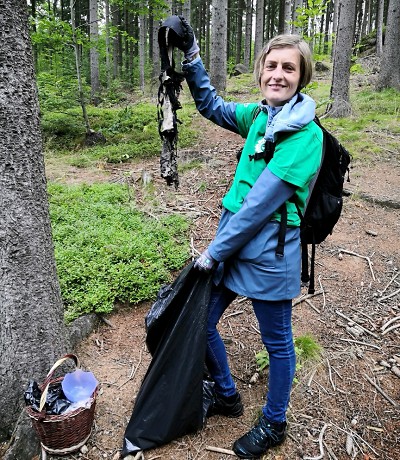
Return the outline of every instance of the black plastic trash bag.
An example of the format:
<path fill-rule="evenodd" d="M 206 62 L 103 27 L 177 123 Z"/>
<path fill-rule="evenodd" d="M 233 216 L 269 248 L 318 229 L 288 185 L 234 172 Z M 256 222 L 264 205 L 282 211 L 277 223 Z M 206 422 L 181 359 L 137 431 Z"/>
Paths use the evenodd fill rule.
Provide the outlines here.
<path fill-rule="evenodd" d="M 136 400 L 132 415 L 125 432 L 122 457 L 162 445 L 191 432 L 197 431 L 203 427 L 203 375 L 206 345 L 206 334 L 207 312 L 213 275 L 203 273 L 193 268 L 194 262 L 184 268 L 176 280 L 170 285 L 162 287 L 156 301 L 146 317 L 147 336 L 145 341 L 152 356 L 152 360 L 144 378 Z"/>
<path fill-rule="evenodd" d="M 46 413 L 50 415 L 61 415 L 67 410 L 71 403 L 65 396 L 62 389 L 61 382 L 50 384 L 48 391 L 44 408 Z M 30 380 L 24 394 L 25 402 L 27 406 L 31 406 L 34 411 L 39 412 L 41 395 L 43 394 L 36 381 Z"/>

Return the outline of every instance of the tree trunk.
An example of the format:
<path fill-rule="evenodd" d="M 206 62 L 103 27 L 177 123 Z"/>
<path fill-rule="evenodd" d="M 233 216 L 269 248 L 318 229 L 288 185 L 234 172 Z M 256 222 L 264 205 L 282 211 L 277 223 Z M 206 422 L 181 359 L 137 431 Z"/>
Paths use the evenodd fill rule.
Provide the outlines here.
<path fill-rule="evenodd" d="M 294 5 L 294 21 L 298 22 L 298 17 L 300 13 L 299 12 L 302 6 L 303 2 L 302 0 L 295 0 Z M 294 33 L 298 35 L 301 35 L 302 31 L 302 27 L 298 24 L 295 24 L 294 27 Z"/>
<path fill-rule="evenodd" d="M 113 47 L 113 79 L 119 78 L 120 74 L 120 64 L 121 66 L 120 58 L 121 52 L 120 47 L 121 49 L 120 32 L 119 30 L 120 26 L 120 11 L 119 6 L 113 3 L 112 10 L 112 25 L 114 29 L 113 43 L 112 41 Z"/>
<path fill-rule="evenodd" d="M 263 47 L 264 41 L 264 0 L 257 0 L 256 7 L 256 19 L 255 38 L 254 51 L 254 55 L 256 58 L 261 51 Z"/>
<path fill-rule="evenodd" d="M 105 51 L 106 55 L 106 68 L 107 84 L 107 88 L 110 89 L 111 87 L 111 62 L 110 55 L 111 57 L 110 35 L 110 7 L 109 0 L 105 0 L 105 20 L 106 30 L 105 43 L 106 47 Z"/>
<path fill-rule="evenodd" d="M 96 107 L 100 101 L 99 95 L 100 91 L 99 59 L 98 44 L 98 0 L 90 0 L 89 9 L 90 35 L 90 63 L 91 85 L 91 101 Z"/>
<path fill-rule="evenodd" d="M 160 54 L 159 50 L 158 39 L 159 21 L 158 21 L 153 18 L 149 20 L 153 21 L 152 35 L 149 40 L 152 40 L 153 45 L 152 46 L 152 53 L 151 57 L 152 63 L 152 75 L 154 79 L 158 78 L 160 74 Z"/>
<path fill-rule="evenodd" d="M 292 16 L 292 1 L 290 0 L 284 0 L 284 17 L 283 30 L 285 34 L 290 34 L 291 32 L 292 24 L 291 26 Z"/>
<path fill-rule="evenodd" d="M 351 111 L 349 90 L 350 82 L 350 71 L 352 48 L 354 35 L 355 19 L 356 9 L 355 11 L 356 0 L 339 0 L 338 19 L 338 24 L 333 63 L 333 71 L 331 91 L 330 95 L 332 102 L 328 107 L 327 111 L 331 117 L 344 117 L 349 115 Z"/>
<path fill-rule="evenodd" d="M 236 54 L 235 63 L 238 64 L 241 62 L 242 56 L 242 48 L 243 26 L 243 16 L 244 4 L 244 0 L 238 0 L 237 21 L 237 33 L 236 50 Z"/>
<path fill-rule="evenodd" d="M 385 41 L 383 48 L 379 78 L 378 83 L 378 89 L 389 88 L 400 90 L 400 55 L 399 51 L 400 35 L 400 6 L 398 0 L 389 0 L 387 22 L 386 26 Z"/>
<path fill-rule="evenodd" d="M 377 18 L 376 39 L 376 53 L 378 57 L 382 57 L 383 45 L 383 22 L 384 4 L 384 0 L 377 0 Z"/>
<path fill-rule="evenodd" d="M 35 81 L 32 51 L 29 35 L 26 1 L 8 1 L 0 3 L 0 78 L 0 139 L 0 287 L 0 441 L 8 439 L 23 407 L 23 393 L 30 378 L 43 381 L 49 369 L 66 350 L 66 338 L 63 320 L 63 308 L 55 263 L 48 206 L 45 172 L 40 125 L 38 97 Z M 18 441 L 29 443 L 36 442 L 32 431 L 29 437 Z"/>
<path fill-rule="evenodd" d="M 86 135 L 89 135 L 91 131 L 90 126 L 89 120 L 87 115 L 85 99 L 83 89 L 81 74 L 81 60 L 80 51 L 79 47 L 77 43 L 75 31 L 76 27 L 75 18 L 75 0 L 70 0 L 71 16 L 72 40 L 72 45 L 74 49 L 75 55 L 76 71 L 78 83 L 78 88 L 80 104 L 81 105 L 83 117 L 86 129 Z"/>
<path fill-rule="evenodd" d="M 212 39 L 211 56 L 210 71 L 212 82 L 217 91 L 224 91 L 226 87 L 226 70 L 227 66 L 226 51 L 227 25 L 227 0 L 213 0 L 212 17 Z"/>
<path fill-rule="evenodd" d="M 245 36 L 245 40 L 244 61 L 244 65 L 248 68 L 250 67 L 251 57 L 252 32 L 253 4 L 253 0 L 246 0 L 246 17 Z"/>
<path fill-rule="evenodd" d="M 140 87 L 143 95 L 145 90 L 145 59 L 146 37 L 146 20 L 144 15 L 140 15 L 139 20 L 139 65 L 140 83 Z"/>

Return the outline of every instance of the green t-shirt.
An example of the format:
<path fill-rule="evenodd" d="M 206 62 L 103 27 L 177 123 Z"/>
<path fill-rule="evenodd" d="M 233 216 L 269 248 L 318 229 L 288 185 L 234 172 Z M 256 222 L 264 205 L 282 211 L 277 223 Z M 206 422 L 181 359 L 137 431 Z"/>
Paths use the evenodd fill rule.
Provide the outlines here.
<path fill-rule="evenodd" d="M 299 208 L 303 212 L 309 191 L 308 186 L 321 164 L 323 136 L 322 131 L 313 121 L 298 131 L 279 134 L 272 160 L 268 163 L 268 167 L 272 173 L 281 179 L 297 187 L 293 200 L 298 204 Z M 246 138 L 241 157 L 239 161 L 231 188 L 223 199 L 222 203 L 225 208 L 234 213 L 240 209 L 247 194 L 267 165 L 264 159 L 250 160 L 249 155 L 253 155 L 262 148 L 268 118 L 268 114 L 262 111 L 253 119 L 259 104 L 238 104 L 236 111 L 237 124 L 242 137 Z M 292 200 L 287 203 L 288 219 L 288 226 L 300 226 L 300 221 L 295 204 Z M 280 221 L 280 213 L 274 213 L 270 219 Z"/>

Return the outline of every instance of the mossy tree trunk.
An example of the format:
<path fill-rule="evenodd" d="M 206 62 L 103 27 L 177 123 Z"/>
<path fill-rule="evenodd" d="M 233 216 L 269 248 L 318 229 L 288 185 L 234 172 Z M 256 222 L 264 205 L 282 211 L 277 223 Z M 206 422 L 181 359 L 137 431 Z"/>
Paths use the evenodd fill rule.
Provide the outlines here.
<path fill-rule="evenodd" d="M 50 222 L 40 124 L 38 97 L 35 81 L 32 51 L 29 35 L 26 0 L 0 1 L 0 133 L 0 338 L 0 441 L 10 438 L 11 434 L 23 407 L 23 394 L 29 379 L 34 378 L 41 382 L 52 365 L 66 350 L 65 328 L 63 318 L 63 309 L 56 269 Z"/>

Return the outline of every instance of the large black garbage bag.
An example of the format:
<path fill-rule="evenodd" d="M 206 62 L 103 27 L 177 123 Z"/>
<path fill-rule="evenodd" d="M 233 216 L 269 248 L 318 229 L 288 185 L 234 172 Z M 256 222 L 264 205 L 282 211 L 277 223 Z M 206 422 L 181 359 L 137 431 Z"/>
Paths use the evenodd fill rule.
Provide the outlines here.
<path fill-rule="evenodd" d="M 161 288 L 156 301 L 146 318 L 147 335 L 146 340 L 152 359 L 137 396 L 132 415 L 125 432 L 122 454 L 123 456 L 162 445 L 191 432 L 197 431 L 203 427 L 203 377 L 206 343 L 207 310 L 213 275 L 203 273 L 193 267 L 193 262 L 184 268 L 176 280 L 170 285 Z"/>

